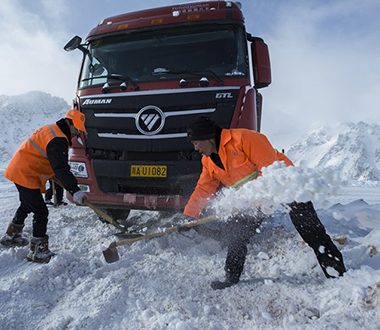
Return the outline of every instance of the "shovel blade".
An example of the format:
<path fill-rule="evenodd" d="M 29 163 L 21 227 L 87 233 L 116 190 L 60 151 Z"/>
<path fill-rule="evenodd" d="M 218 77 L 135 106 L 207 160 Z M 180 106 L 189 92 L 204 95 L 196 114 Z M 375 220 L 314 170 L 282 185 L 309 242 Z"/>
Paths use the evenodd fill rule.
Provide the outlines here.
<path fill-rule="evenodd" d="M 103 253 L 104 257 L 107 263 L 113 263 L 118 261 L 119 259 L 119 255 L 117 251 L 116 247 L 110 247 L 103 251 Z"/>

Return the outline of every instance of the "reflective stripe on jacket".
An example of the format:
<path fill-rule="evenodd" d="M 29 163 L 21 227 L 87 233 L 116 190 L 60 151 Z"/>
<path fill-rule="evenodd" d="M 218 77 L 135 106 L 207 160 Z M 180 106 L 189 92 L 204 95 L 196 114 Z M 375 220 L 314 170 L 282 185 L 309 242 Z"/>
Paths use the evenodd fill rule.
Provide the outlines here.
<path fill-rule="evenodd" d="M 245 129 L 223 129 L 221 133 L 221 139 L 218 153 L 225 169 L 224 171 L 214 163 L 210 157 L 204 156 L 202 158 L 203 169 L 196 187 L 185 208 L 184 214 L 198 219 L 200 214 L 210 199 L 215 193 L 220 183 L 227 187 L 240 188 L 243 184 L 260 176 L 262 167 L 266 167 L 270 165 L 275 161 L 284 160 L 287 165 L 292 165 L 291 161 L 284 155 L 276 151 L 269 142 L 265 135 L 257 132 Z"/>
<path fill-rule="evenodd" d="M 45 188 L 47 179 L 55 175 L 51 166 L 47 155 L 46 148 L 50 141 L 56 137 L 62 137 L 68 140 L 66 136 L 55 123 L 41 127 L 31 134 L 29 138 L 23 142 L 23 143 L 15 153 L 3 175 L 8 179 L 21 186 L 31 189 L 39 189 L 43 193 L 47 189 Z"/>

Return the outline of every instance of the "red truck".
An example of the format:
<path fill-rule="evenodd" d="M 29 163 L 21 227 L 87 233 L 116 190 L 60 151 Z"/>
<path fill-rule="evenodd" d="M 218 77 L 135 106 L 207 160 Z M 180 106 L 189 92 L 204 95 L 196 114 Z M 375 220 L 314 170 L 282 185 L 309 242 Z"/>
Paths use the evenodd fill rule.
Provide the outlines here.
<path fill-rule="evenodd" d="M 82 188 L 87 194 L 90 202 L 104 209 L 116 219 L 126 219 L 131 209 L 179 210 L 183 209 L 196 184 L 201 170 L 200 156 L 186 138 L 187 125 L 199 115 L 207 115 L 224 128 L 244 128 L 260 130 L 262 97 L 258 90 L 271 84 L 271 75 L 268 48 L 263 39 L 253 36 L 246 31 L 240 3 L 229 1 L 206 1 L 157 8 L 125 14 L 104 19 L 90 32 L 83 44 L 80 37 L 76 36 L 63 48 L 68 51 L 80 49 L 83 55 L 74 107 L 86 114 L 87 135 L 81 137 L 81 143 L 74 142 L 70 162 L 72 170 Z"/>

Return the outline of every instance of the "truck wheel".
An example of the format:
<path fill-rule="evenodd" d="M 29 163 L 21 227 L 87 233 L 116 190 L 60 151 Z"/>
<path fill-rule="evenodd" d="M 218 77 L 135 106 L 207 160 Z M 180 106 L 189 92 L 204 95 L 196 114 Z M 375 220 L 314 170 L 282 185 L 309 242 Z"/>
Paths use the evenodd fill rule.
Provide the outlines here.
<path fill-rule="evenodd" d="M 129 209 L 114 209 L 104 208 L 103 210 L 110 216 L 119 224 L 126 228 L 130 226 L 132 224 L 128 223 L 127 219 L 129 215 L 131 210 Z M 100 217 L 101 220 L 107 222 L 107 221 Z"/>

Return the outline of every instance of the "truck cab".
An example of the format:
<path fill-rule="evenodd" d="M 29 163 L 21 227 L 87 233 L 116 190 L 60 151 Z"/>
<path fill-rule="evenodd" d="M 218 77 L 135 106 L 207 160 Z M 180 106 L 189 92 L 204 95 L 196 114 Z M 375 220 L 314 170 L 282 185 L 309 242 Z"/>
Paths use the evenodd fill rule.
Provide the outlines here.
<path fill-rule="evenodd" d="M 69 162 L 81 188 L 86 192 L 90 202 L 107 210 L 117 218 L 126 217 L 131 209 L 180 210 L 184 208 L 198 180 L 201 170 L 200 156 L 187 139 L 187 125 L 200 115 L 207 115 L 224 128 L 245 128 L 260 131 L 262 97 L 258 90 L 271 84 L 271 75 L 268 48 L 263 39 L 253 36 L 246 31 L 240 4 L 229 1 L 205 1 L 157 8 L 130 13 L 104 19 L 89 33 L 85 41 L 76 35 L 65 47 L 67 51 L 79 49 L 83 54 L 74 107 L 85 114 L 87 134 L 74 142 Z"/>

